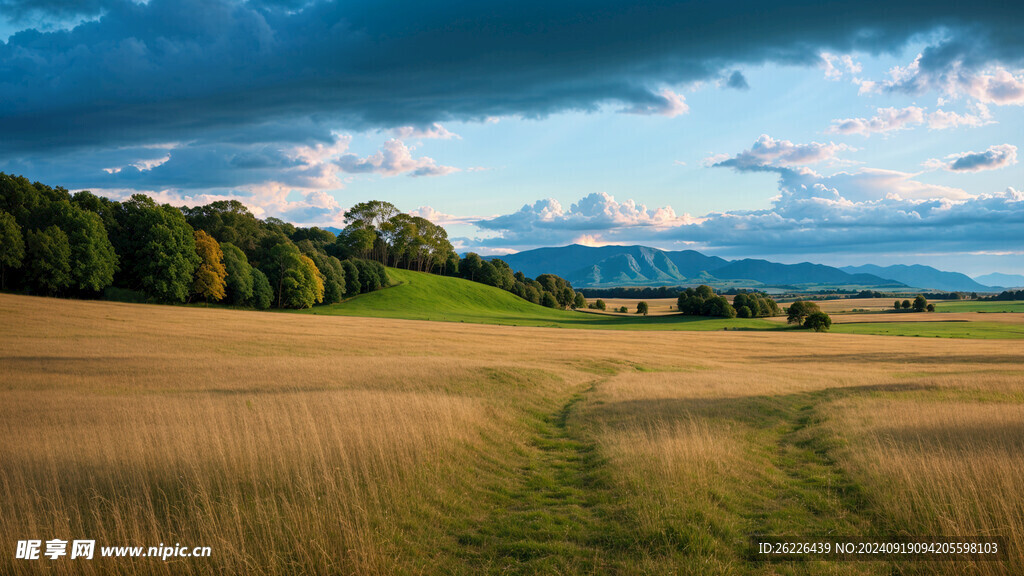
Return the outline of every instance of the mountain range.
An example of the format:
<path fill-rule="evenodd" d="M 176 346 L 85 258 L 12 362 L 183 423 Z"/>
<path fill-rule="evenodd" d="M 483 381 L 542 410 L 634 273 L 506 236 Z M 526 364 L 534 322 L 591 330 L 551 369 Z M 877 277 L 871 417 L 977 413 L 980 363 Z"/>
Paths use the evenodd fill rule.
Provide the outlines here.
<path fill-rule="evenodd" d="M 941 271 L 931 267 L 920 265 L 895 265 L 883 267 L 875 265 L 843 266 L 842 270 L 851 273 L 866 273 L 895 280 L 910 286 L 940 290 L 973 292 L 978 291 L 990 291 L 991 287 L 984 285 L 961 273 Z"/>
<path fill-rule="evenodd" d="M 1009 288 L 1024 288 L 1024 275 L 996 273 L 993 273 L 975 277 L 974 280 L 988 286 L 995 286 Z"/>
<path fill-rule="evenodd" d="M 663 286 L 696 283 L 755 286 L 760 285 L 784 286 L 809 285 L 880 287 L 905 287 L 902 283 L 868 273 L 849 273 L 834 267 L 811 263 L 783 264 L 763 260 L 747 259 L 731 261 L 715 256 L 708 256 L 694 250 L 668 251 L 642 246 L 613 246 L 591 247 L 574 244 L 562 247 L 542 248 L 501 256 L 514 270 L 518 270 L 531 277 L 544 273 L 556 274 L 565 278 L 578 287 L 645 286 Z"/>
<path fill-rule="evenodd" d="M 961 273 L 941 271 L 931 267 L 918 265 L 835 267 L 814 263 L 784 264 L 756 259 L 726 260 L 716 256 L 708 256 L 693 250 L 667 251 L 645 246 L 612 246 L 592 247 L 575 244 L 570 246 L 541 248 L 500 256 L 513 269 L 532 277 L 545 273 L 557 274 L 577 287 L 666 286 L 705 283 L 717 286 L 758 287 L 846 287 L 903 289 L 912 288 L 958 291 L 980 291 L 989 292 L 1002 287 L 985 285 Z M 1013 277 L 1006 275 L 990 275 L 1003 280 L 1000 284 L 1014 284 Z"/>

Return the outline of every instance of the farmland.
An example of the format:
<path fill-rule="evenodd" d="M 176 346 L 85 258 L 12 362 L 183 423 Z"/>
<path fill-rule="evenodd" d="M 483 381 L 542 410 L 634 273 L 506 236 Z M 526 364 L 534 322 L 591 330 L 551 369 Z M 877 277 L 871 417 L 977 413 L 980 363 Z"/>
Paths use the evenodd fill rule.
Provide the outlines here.
<path fill-rule="evenodd" d="M 0 558 L 0 572 L 71 574 L 295 574 L 299 573 L 520 574 L 806 573 L 851 574 L 1020 573 L 1024 568 L 1024 351 L 1001 340 L 913 339 L 793 331 L 697 332 L 589 331 L 88 302 L 0 295 L 0 321 L 19 330 L 0 339 L 0 488 L 3 492 L 0 539 L 92 538 L 107 545 L 155 545 L 164 541 L 212 547 L 209 559 L 16 562 L 10 554 Z M 804 539 L 1001 538 L 1008 550 L 1002 562 L 816 562 L 768 564 L 750 561 L 750 536 L 759 533 Z"/>

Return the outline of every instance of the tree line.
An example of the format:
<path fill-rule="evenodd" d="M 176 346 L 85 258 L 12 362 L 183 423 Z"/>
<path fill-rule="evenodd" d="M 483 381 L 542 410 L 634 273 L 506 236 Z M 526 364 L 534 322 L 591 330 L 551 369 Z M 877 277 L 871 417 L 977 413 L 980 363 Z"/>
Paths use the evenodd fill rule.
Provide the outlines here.
<path fill-rule="evenodd" d="M 723 295 L 717 295 L 712 287 L 705 285 L 701 285 L 695 288 L 691 287 L 678 293 L 677 308 L 682 314 L 689 315 L 731 318 L 752 318 L 776 316 L 781 314 L 780 308 L 774 299 L 762 293 L 750 291 L 744 291 L 735 295 L 731 304 Z"/>
<path fill-rule="evenodd" d="M 1007 290 L 995 295 L 980 298 L 979 300 L 988 301 L 1015 301 L 1024 300 L 1024 289 L 1019 290 Z"/>
<path fill-rule="evenodd" d="M 138 194 L 120 203 L 83 191 L 71 195 L 67 190 L 0 173 L 0 284 L 3 288 L 44 295 L 94 297 L 125 290 L 140 294 L 147 300 L 172 303 L 207 301 L 256 308 L 301 308 L 338 302 L 344 297 L 378 289 L 391 283 L 382 264 L 340 252 L 334 233 L 316 228 L 301 228 L 274 218 L 258 219 L 239 201 L 218 201 L 204 206 L 177 208 Z"/>
<path fill-rule="evenodd" d="M 443 228 L 425 219 L 400 212 L 393 204 L 376 200 L 357 204 L 345 213 L 345 228 L 338 234 L 317 227 L 303 228 L 275 218 L 258 219 L 238 200 L 218 201 L 202 206 L 178 208 L 139 194 L 119 203 L 85 191 L 74 193 L 0 172 L 0 287 L 34 294 L 125 299 L 174 303 L 204 301 L 256 308 L 302 308 L 339 302 L 346 297 L 376 290 L 391 284 L 385 266 L 389 266 L 457 277 L 501 288 L 533 303 L 553 308 L 586 307 L 586 300 L 564 279 L 548 273 L 531 280 L 499 259 L 485 259 L 472 252 L 460 259 Z"/>

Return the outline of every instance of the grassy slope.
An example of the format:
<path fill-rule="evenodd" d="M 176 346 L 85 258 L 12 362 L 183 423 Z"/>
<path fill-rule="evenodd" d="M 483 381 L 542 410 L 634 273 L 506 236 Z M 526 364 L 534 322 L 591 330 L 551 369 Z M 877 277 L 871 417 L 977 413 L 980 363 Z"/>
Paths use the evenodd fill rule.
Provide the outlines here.
<path fill-rule="evenodd" d="M 315 307 L 301 312 L 310 314 L 392 318 L 521 326 L 624 330 L 720 330 L 724 328 L 744 330 L 790 330 L 795 329 L 779 322 L 762 319 L 717 319 L 671 315 L 642 317 L 637 315 L 621 316 L 605 315 L 550 309 L 530 303 L 500 289 L 465 280 L 398 269 L 389 269 L 389 273 L 397 285 L 387 289 L 359 296 L 339 304 Z M 930 337 L 1018 339 L 1024 338 L 1024 325 L 986 322 L 931 322 L 927 323 L 898 322 L 833 325 L 832 331 L 841 333 Z M 940 311 L 972 311 L 959 306 L 968 304 L 986 307 L 991 311 L 1024 311 L 1024 303 L 978 303 L 941 303 Z"/>
<path fill-rule="evenodd" d="M 401 283 L 391 288 L 362 295 L 339 304 L 317 307 L 303 312 L 324 315 L 361 316 L 491 324 L 571 328 L 644 330 L 720 330 L 724 328 L 763 329 L 780 329 L 780 324 L 760 319 L 714 319 L 695 317 L 670 316 L 656 317 L 602 315 L 546 308 L 526 301 L 500 289 L 464 280 L 397 269 L 389 269 L 392 280 Z"/>

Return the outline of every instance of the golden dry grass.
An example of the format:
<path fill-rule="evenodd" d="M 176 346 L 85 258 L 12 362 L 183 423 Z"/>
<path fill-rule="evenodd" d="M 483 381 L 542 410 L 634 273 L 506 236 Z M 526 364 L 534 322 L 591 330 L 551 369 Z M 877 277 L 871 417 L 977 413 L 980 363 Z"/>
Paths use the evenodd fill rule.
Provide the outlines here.
<path fill-rule="evenodd" d="M 9 551 L 0 561 L 1 573 L 107 574 L 750 573 L 963 573 L 1010 574 L 1024 572 L 1024 350 L 1010 342 L 902 338 L 786 332 L 609 332 L 295 315 L 0 296 L 0 472 L 0 540 Z M 969 566 L 953 563 L 852 563 L 758 564 L 749 560 L 749 537 L 757 532 L 812 538 L 833 534 L 867 537 L 999 536 L 1009 547 L 1008 560 Z M 152 545 L 175 542 L 213 547 L 209 560 L 13 560 L 14 542 L 29 538 L 95 538 L 99 545 Z"/>
<path fill-rule="evenodd" d="M 645 299 L 620 299 L 610 298 L 604 300 L 608 309 L 603 313 L 613 313 L 618 314 L 617 310 L 622 306 L 626 306 L 630 314 L 635 313 L 639 302 L 644 301 L 648 303 L 649 309 L 648 315 L 659 315 L 674 314 L 678 313 L 676 306 L 677 302 L 677 298 Z M 589 298 L 588 303 L 597 300 L 594 298 Z"/>

